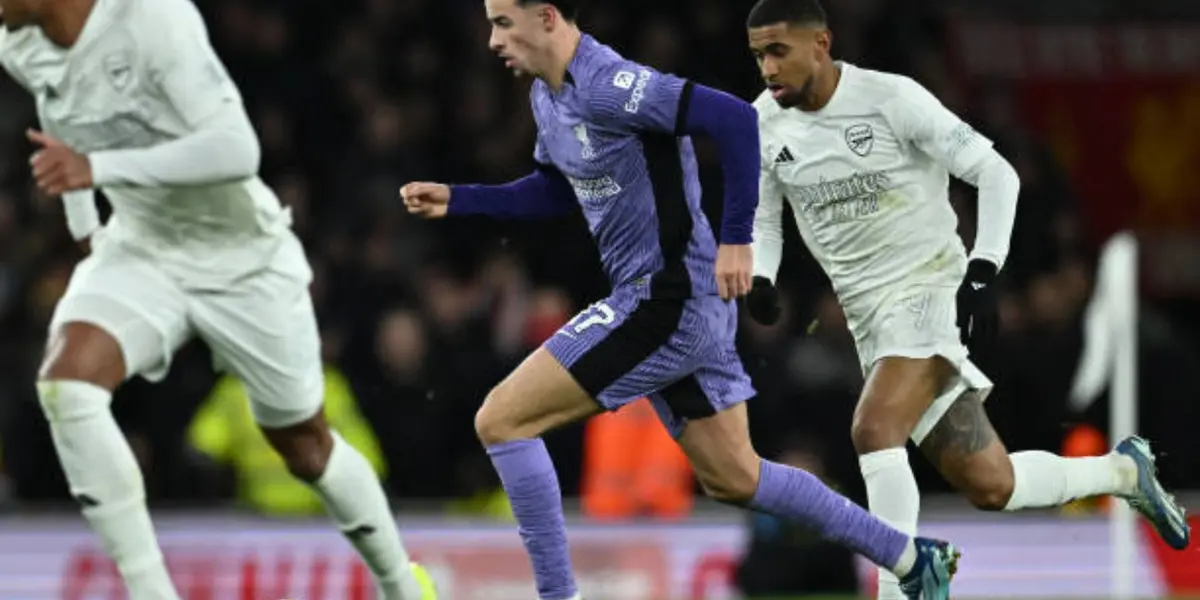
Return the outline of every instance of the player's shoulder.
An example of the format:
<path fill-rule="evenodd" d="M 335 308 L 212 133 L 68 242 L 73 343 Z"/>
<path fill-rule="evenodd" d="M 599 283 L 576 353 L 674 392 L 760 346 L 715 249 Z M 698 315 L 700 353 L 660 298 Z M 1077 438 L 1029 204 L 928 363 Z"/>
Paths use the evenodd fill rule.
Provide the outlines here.
<path fill-rule="evenodd" d="M 114 0 L 126 4 L 128 15 L 125 20 L 129 23 L 134 36 L 140 38 L 146 43 L 158 43 L 157 50 L 169 50 L 181 42 L 192 43 L 198 35 L 202 37 L 208 35 L 202 14 L 192 0 Z"/>
<path fill-rule="evenodd" d="M 626 91 L 635 88 L 639 79 L 647 79 L 657 72 L 654 69 L 625 57 L 616 50 L 585 34 L 581 39 L 577 57 L 570 68 L 570 75 L 575 79 L 577 88 L 583 97 L 588 98 L 600 94 L 617 90 Z"/>
<path fill-rule="evenodd" d="M 570 66 L 571 75 L 581 83 L 594 82 L 597 78 L 610 74 L 619 69 L 624 65 L 634 64 L 632 60 L 627 59 L 614 49 L 588 34 L 582 34 L 576 54 Z"/>
<path fill-rule="evenodd" d="M 857 67 L 852 65 L 848 65 L 844 68 L 851 69 L 853 85 L 857 96 L 881 107 L 891 103 L 923 103 L 932 95 L 923 85 L 908 76 L 900 74 Z"/>

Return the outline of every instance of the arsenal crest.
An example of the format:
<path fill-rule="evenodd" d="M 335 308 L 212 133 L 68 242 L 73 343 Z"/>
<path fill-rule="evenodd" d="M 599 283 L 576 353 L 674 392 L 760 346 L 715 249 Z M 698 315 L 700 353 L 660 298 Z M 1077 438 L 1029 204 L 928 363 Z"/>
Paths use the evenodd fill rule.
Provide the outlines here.
<path fill-rule="evenodd" d="M 862 158 L 866 156 L 872 151 L 874 140 L 874 135 L 872 127 L 868 124 L 857 124 L 849 127 L 845 130 L 845 140 L 850 150 Z"/>

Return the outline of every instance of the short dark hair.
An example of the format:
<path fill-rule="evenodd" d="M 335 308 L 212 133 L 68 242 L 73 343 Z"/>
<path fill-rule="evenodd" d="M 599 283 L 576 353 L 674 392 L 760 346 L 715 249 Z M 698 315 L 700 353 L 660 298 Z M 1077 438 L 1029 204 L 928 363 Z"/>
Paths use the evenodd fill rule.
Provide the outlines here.
<path fill-rule="evenodd" d="M 526 6 L 530 4 L 545 4 L 553 6 L 569 21 L 576 21 L 583 0 L 516 0 L 518 6 Z"/>
<path fill-rule="evenodd" d="M 800 25 L 818 25 L 825 26 L 827 22 L 827 14 L 818 0 L 758 0 L 749 13 L 746 24 L 747 28 L 759 28 L 781 23 Z"/>

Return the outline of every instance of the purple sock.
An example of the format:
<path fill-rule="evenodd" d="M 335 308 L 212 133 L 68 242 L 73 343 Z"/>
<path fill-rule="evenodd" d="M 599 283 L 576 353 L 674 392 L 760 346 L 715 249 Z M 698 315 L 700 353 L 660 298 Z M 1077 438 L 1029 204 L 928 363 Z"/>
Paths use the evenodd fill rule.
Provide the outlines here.
<path fill-rule="evenodd" d="M 878 565 L 887 568 L 895 567 L 907 545 L 909 536 L 891 527 L 845 497 L 831 489 L 810 473 L 800 469 L 763 460 L 761 464 L 760 482 L 749 506 L 753 509 L 813 527 L 823 538 L 838 542 L 865 556 Z"/>
<path fill-rule="evenodd" d="M 560 488 L 555 469 L 542 439 L 525 439 L 506 442 L 488 447 L 487 451 L 500 478 L 513 510 L 521 536 L 531 562 L 539 595 L 542 600 L 565 600 L 573 597 L 577 592 L 568 548 Z"/>

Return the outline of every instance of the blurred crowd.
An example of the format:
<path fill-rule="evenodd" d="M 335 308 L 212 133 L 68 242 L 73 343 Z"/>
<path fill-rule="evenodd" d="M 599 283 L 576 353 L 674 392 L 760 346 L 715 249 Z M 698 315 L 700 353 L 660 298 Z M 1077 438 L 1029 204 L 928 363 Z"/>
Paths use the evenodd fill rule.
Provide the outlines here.
<path fill-rule="evenodd" d="M 533 126 L 527 106 L 527 82 L 515 80 L 487 50 L 488 25 L 478 0 L 353 0 L 329 3 L 252 0 L 196 0 L 208 21 L 213 42 L 239 86 L 262 141 L 264 178 L 292 210 L 316 274 L 312 288 L 321 321 L 325 356 L 348 427 L 361 427 L 394 496 L 400 499 L 469 498 L 495 488 L 496 481 L 473 433 L 473 414 L 491 386 L 577 310 L 608 291 L 593 245 L 580 216 L 550 222 L 498 223 L 481 220 L 427 223 L 406 216 L 396 192 L 408 180 L 501 182 L 523 175 L 531 166 Z M 1069 427 L 1078 423 L 1106 424 L 1105 402 L 1077 416 L 1065 404 L 1082 345 L 1081 314 L 1090 296 L 1096 248 L 1083 232 L 1077 198 L 1051 152 L 1025 127 L 1007 89 L 994 85 L 972 94 L 948 69 L 941 16 L 918 1 L 829 2 L 836 56 L 862 66 L 910 74 L 995 141 L 1023 178 L 1020 208 L 1004 281 L 1002 348 L 980 361 L 998 387 L 987 403 L 997 428 L 1014 449 L 1059 449 Z M 0 467 L 9 479 L 11 497 L 32 506 L 66 500 L 65 488 L 32 385 L 52 308 L 80 254 L 66 232 L 59 201 L 37 197 L 30 187 L 23 129 L 35 122 L 32 102 L 7 80 L 0 87 L 0 358 Z M 852 408 L 863 378 L 840 309 L 794 231 L 789 231 L 781 284 L 788 300 L 784 320 L 770 329 L 743 320 L 743 357 L 761 392 L 750 411 L 759 451 L 778 457 L 799 436 L 819 441 L 829 468 L 853 494 L 859 481 L 848 434 Z M 238 393 L 219 387 L 203 346 L 186 347 L 166 381 L 156 386 L 135 380 L 118 393 L 113 407 L 144 465 L 151 503 L 178 505 L 225 503 L 238 494 L 238 418 L 214 408 Z M 750 99 L 761 89 L 742 26 L 749 3 L 723 0 L 663 1 L 652 3 L 602 2 L 586 8 L 582 26 L 632 58 Z M 1195 319 L 1145 306 L 1141 396 L 1144 431 L 1174 453 L 1167 467 L 1170 482 L 1200 488 L 1200 464 L 1185 449 L 1200 387 Z M 577 493 L 584 456 L 582 426 L 549 436 L 566 493 Z M 711 220 L 719 215 L 721 181 L 710 146 L 700 143 L 706 204 Z M 952 191 L 965 240 L 974 238 L 973 190 L 956 184 Z M 919 459 L 918 475 L 927 490 L 945 487 Z"/>

